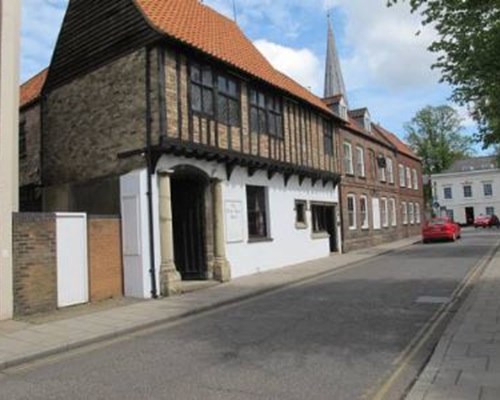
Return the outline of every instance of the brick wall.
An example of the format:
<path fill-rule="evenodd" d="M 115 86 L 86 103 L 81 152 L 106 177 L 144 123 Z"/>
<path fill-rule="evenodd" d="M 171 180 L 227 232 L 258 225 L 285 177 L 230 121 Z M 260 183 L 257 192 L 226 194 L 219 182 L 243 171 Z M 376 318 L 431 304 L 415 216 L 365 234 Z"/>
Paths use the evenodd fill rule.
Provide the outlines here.
<path fill-rule="evenodd" d="M 340 167 L 343 175 L 342 184 L 342 208 L 344 249 L 347 252 L 401 239 L 420 234 L 421 224 L 414 222 L 403 223 L 403 216 L 402 207 L 403 203 L 410 204 L 418 204 L 420 209 L 421 222 L 424 218 L 424 206 L 422 186 L 421 163 L 394 150 L 393 146 L 375 132 L 371 135 L 352 132 L 340 129 L 338 142 Z M 374 229 L 373 219 L 374 221 L 372 199 L 379 199 L 382 208 L 382 199 L 394 199 L 396 207 L 396 222 L 394 226 L 390 217 L 388 226 Z M 411 188 L 401 188 L 399 182 L 399 164 L 416 169 L 419 181 L 418 190 Z M 391 159 L 393 164 L 393 183 L 389 182 L 387 173 L 385 182 L 380 180 L 376 159 L 379 154 Z M 344 142 L 351 144 L 354 169 L 354 174 L 347 174 L 343 167 L 344 151 L 343 146 Z M 347 199 L 348 195 L 355 196 L 356 227 L 351 230 L 348 225 Z M 366 197 L 368 205 L 368 226 L 362 226 L 360 215 L 360 199 L 362 195 Z M 362 178 L 356 169 L 357 147 L 362 147 L 364 156 L 365 174 Z"/>
<path fill-rule="evenodd" d="M 96 178 L 118 176 L 145 165 L 142 157 L 119 159 L 118 154 L 145 146 L 145 110 L 146 106 L 145 93 L 145 67 L 146 63 L 145 50 L 142 49 L 119 59 L 50 92 L 46 102 L 47 116 L 43 144 L 43 178 L 45 186 L 56 186 L 68 183 L 82 183 Z"/>
<path fill-rule="evenodd" d="M 94 217 L 90 216 L 88 220 L 89 271 L 90 289 L 90 298 L 92 302 L 99 301 L 111 298 L 121 297 L 123 293 L 123 274 L 121 250 L 121 227 L 119 218 L 111 217 Z"/>
<path fill-rule="evenodd" d="M 13 273 L 14 285 L 14 309 L 15 315 L 26 315 L 57 310 L 57 273 L 56 238 L 56 220 L 54 214 L 15 214 L 13 222 L 13 249 L 14 269 Z"/>

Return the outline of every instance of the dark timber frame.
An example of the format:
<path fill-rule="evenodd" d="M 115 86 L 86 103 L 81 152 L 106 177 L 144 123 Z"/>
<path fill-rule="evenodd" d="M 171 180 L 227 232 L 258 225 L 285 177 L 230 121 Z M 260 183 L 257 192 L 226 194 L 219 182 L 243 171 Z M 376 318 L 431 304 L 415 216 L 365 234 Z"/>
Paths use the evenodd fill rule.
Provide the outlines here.
<path fill-rule="evenodd" d="M 334 188 L 341 182 L 341 176 L 336 173 L 319 170 L 273 160 L 209 146 L 186 142 L 173 139 L 169 139 L 159 146 L 152 146 L 150 150 L 152 155 L 153 165 L 156 165 L 162 155 L 166 154 L 222 163 L 226 165 L 227 180 L 230 180 L 235 167 L 238 166 L 247 168 L 250 177 L 258 170 L 266 171 L 269 180 L 277 173 L 283 174 L 286 186 L 292 175 L 298 175 L 300 185 L 307 178 L 312 179 L 313 187 L 316 182 L 321 181 L 325 187 L 330 182 Z M 144 153 L 147 149 L 140 149 L 120 154 L 119 158 L 125 158 Z"/>

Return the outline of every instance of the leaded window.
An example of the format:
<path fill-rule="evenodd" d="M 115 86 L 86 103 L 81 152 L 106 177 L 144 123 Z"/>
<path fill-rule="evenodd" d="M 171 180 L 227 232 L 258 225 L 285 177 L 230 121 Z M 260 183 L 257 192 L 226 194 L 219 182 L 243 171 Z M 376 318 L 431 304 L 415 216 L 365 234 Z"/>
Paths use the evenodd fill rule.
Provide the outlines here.
<path fill-rule="evenodd" d="M 312 223 L 312 227 L 313 233 L 323 233 L 328 232 L 328 228 L 331 224 L 331 221 L 328 220 L 332 218 L 332 207 L 327 205 L 316 204 L 312 204 L 311 207 Z"/>
<path fill-rule="evenodd" d="M 268 238 L 268 233 L 267 219 L 268 217 L 267 212 L 266 189 L 265 187 L 257 186 L 246 186 L 247 204 L 248 231 L 250 239 Z"/>
<path fill-rule="evenodd" d="M 193 110 L 212 116 L 214 113 L 214 79 L 212 70 L 209 66 L 204 66 L 194 63 L 191 66 L 191 106 Z"/>
<path fill-rule="evenodd" d="M 325 155 L 328 155 L 333 156 L 334 154 L 333 130 L 329 123 L 325 121 L 323 124 L 324 136 L 323 134 L 324 144 L 324 151 Z"/>
<path fill-rule="evenodd" d="M 279 97 L 267 95 L 260 91 L 252 89 L 250 91 L 250 128 L 252 133 L 263 134 L 268 134 L 277 137 L 283 137 L 282 112 L 281 100 Z"/>
<path fill-rule="evenodd" d="M 218 121 L 229 126 L 236 126 L 240 124 L 240 92 L 238 83 L 235 79 L 222 75 L 218 76 L 217 98 L 218 106 L 217 111 L 218 117 Z"/>

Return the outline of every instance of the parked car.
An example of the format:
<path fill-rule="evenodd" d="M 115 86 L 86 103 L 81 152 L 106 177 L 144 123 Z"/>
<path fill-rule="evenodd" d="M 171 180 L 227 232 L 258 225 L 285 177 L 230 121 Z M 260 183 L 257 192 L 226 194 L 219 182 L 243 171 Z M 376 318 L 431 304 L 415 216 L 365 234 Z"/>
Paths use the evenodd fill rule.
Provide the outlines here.
<path fill-rule="evenodd" d="M 480 215 L 476 217 L 474 221 L 474 227 L 477 228 L 481 227 L 484 228 L 488 227 L 490 223 L 491 216 L 487 215 Z"/>
<path fill-rule="evenodd" d="M 495 214 L 491 216 L 490 223 L 489 227 L 494 227 L 494 226 L 499 229 L 500 229 L 500 219 Z"/>
<path fill-rule="evenodd" d="M 461 227 L 451 219 L 446 217 L 438 217 L 426 222 L 422 230 L 423 242 L 427 243 L 434 240 L 448 240 L 455 241 L 461 237 Z"/>

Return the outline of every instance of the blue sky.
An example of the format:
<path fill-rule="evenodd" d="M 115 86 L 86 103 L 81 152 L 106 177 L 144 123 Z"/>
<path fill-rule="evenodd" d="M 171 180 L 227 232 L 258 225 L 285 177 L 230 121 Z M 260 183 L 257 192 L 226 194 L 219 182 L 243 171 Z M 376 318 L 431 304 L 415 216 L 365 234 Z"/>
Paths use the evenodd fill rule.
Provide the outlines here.
<path fill-rule="evenodd" d="M 277 68 L 288 74 L 321 97 L 323 91 L 324 63 L 326 47 L 327 9 L 331 13 L 351 108 L 368 107 L 373 119 L 399 135 L 404 136 L 403 124 L 413 117 L 417 111 L 427 105 L 445 105 L 450 94 L 450 87 L 438 83 L 439 73 L 430 69 L 435 56 L 426 50 L 436 33 L 430 28 L 422 29 L 417 15 L 411 15 L 406 4 L 386 9 L 386 0 L 235 0 L 239 25 L 247 35 Z M 24 82 L 49 64 L 68 0 L 23 0 L 23 6 L 21 75 Z M 204 3 L 232 18 L 234 14 L 232 0 L 205 0 Z M 474 126 L 463 109 L 459 109 L 468 131 L 473 132 Z M 418 30 L 423 30 L 419 36 L 415 35 Z"/>

